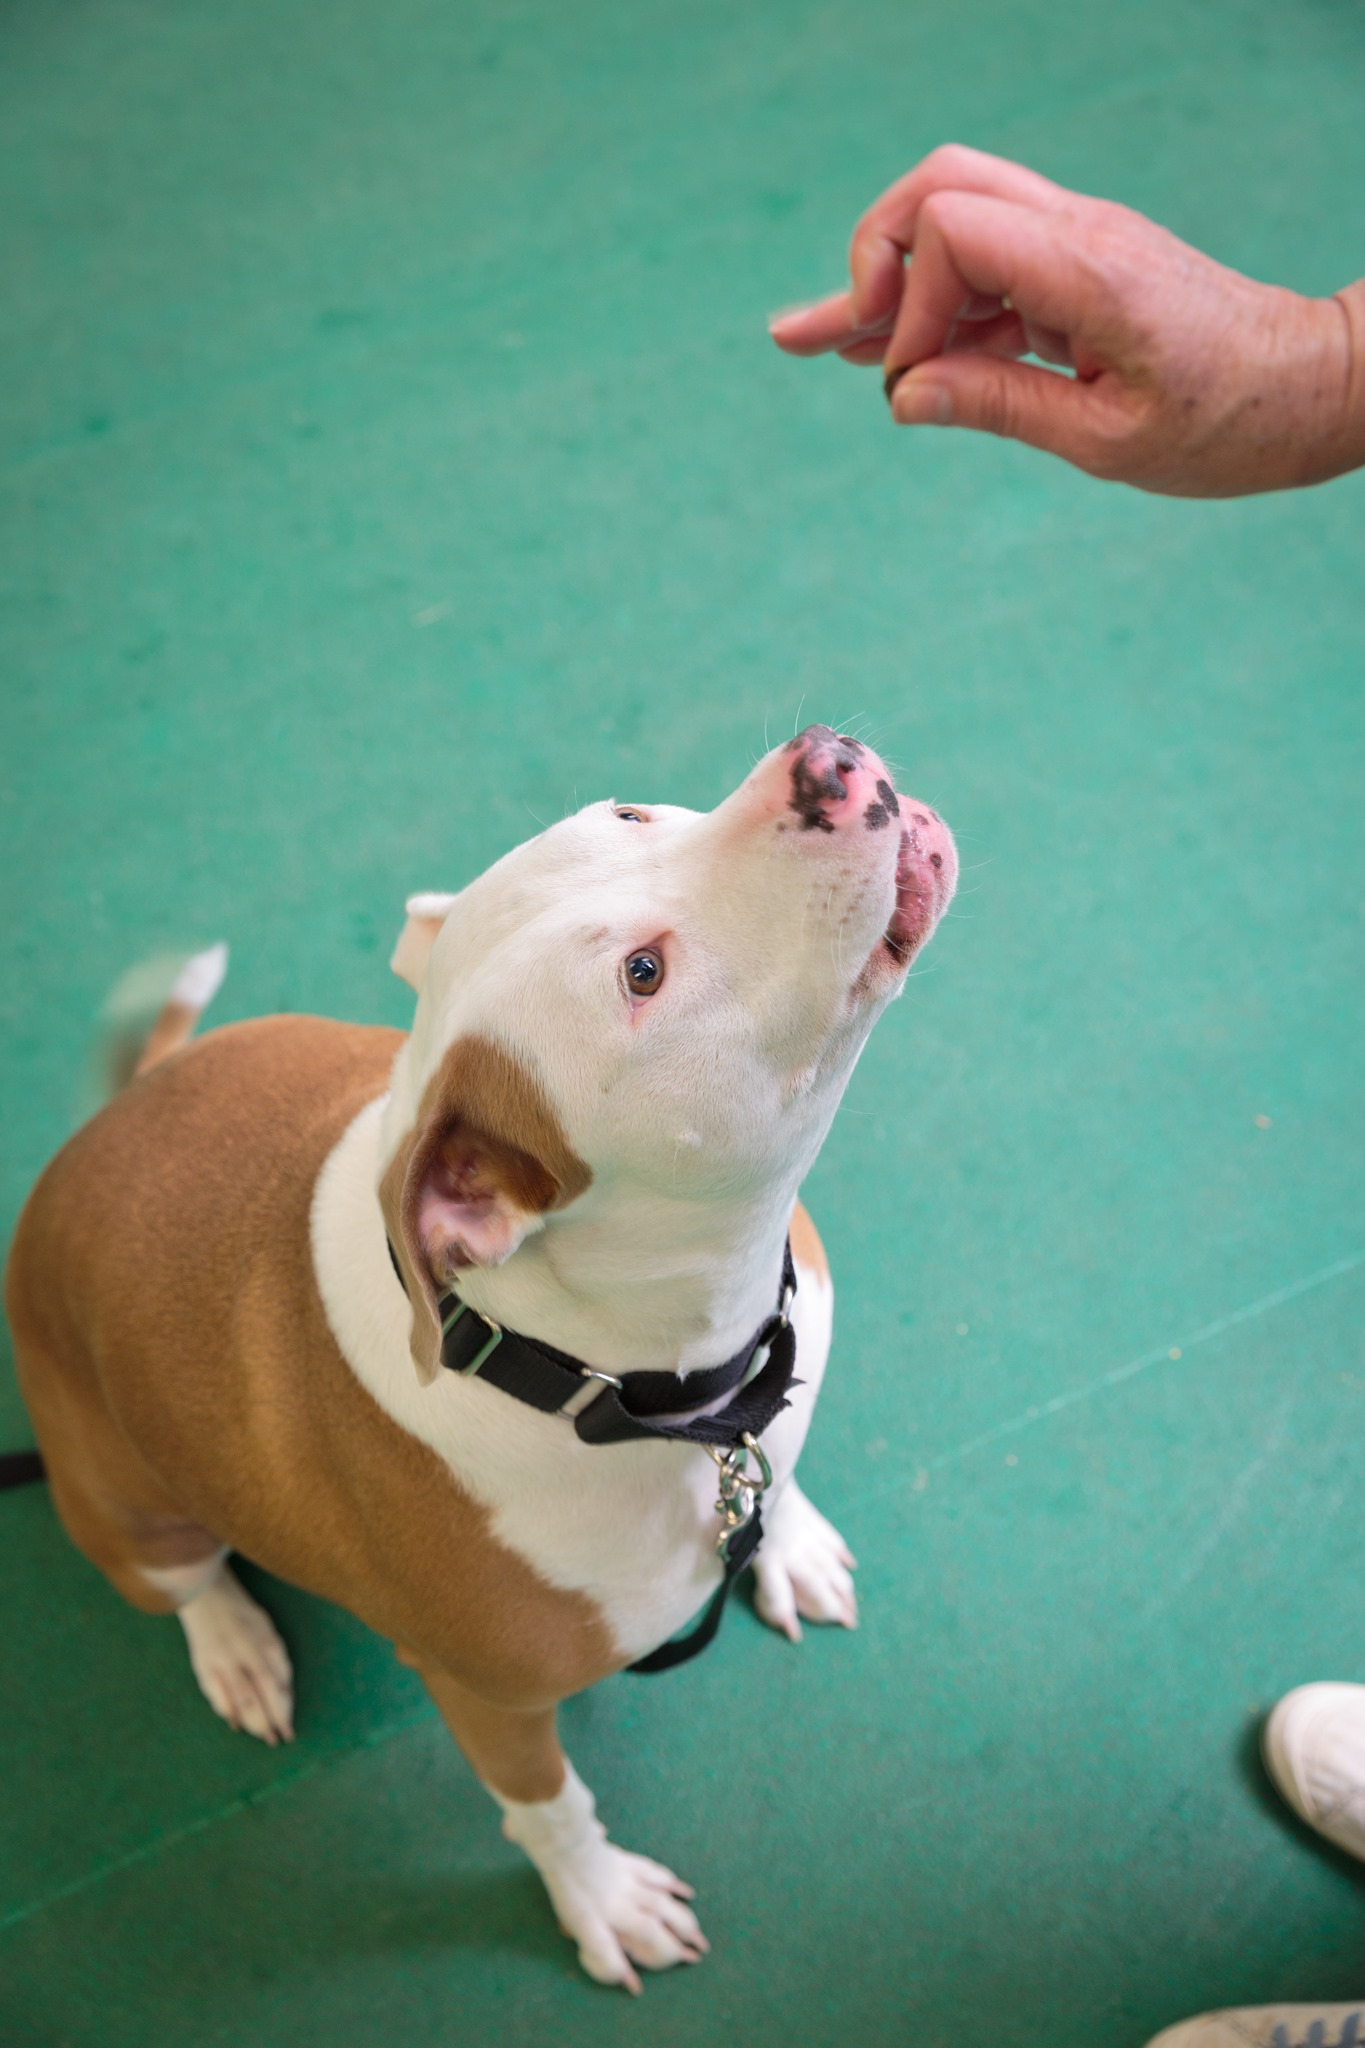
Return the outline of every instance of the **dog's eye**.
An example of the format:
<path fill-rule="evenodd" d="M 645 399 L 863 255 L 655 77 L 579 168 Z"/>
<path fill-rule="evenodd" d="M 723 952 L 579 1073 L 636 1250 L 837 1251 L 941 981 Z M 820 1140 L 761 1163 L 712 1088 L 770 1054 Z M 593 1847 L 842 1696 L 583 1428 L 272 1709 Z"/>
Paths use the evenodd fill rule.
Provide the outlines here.
<path fill-rule="evenodd" d="M 618 809 L 615 814 L 620 821 L 644 823 L 649 821 L 644 813 L 636 809 L 627 807 Z"/>
<path fill-rule="evenodd" d="M 625 984 L 629 993 L 636 996 L 649 996 L 654 994 L 663 983 L 665 971 L 663 957 L 655 949 L 642 949 L 627 957 L 623 970 Z"/>

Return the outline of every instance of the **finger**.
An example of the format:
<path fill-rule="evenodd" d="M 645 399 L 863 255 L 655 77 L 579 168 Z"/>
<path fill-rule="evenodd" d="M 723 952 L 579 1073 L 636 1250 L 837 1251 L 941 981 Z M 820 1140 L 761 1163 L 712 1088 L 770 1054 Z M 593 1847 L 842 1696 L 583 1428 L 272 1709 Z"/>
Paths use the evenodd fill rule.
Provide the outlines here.
<path fill-rule="evenodd" d="M 997 314 L 994 320 L 973 319 L 966 316 L 959 317 L 949 335 L 943 354 L 974 352 L 1003 356 L 1018 357 L 1030 354 L 1060 367 L 1075 368 L 1069 337 L 1035 322 L 1022 320 L 1011 310 Z"/>
<path fill-rule="evenodd" d="M 777 345 L 789 354 L 806 357 L 841 348 L 865 333 L 853 315 L 850 297 L 846 292 L 839 292 L 808 306 L 785 310 L 770 317 L 769 331 Z M 881 326 L 882 335 L 890 335 L 891 321 L 889 317 Z"/>
<path fill-rule="evenodd" d="M 957 317 L 960 322 L 987 322 L 999 316 L 1002 311 L 1008 310 L 1005 302 L 998 296 L 973 292 L 960 309 Z"/>
<path fill-rule="evenodd" d="M 942 354 L 977 353 L 1016 357 L 1029 353 L 1029 344 L 1022 321 L 1017 314 L 1007 310 L 990 321 L 957 320 L 946 338 Z"/>
<path fill-rule="evenodd" d="M 1116 461 L 1128 421 L 1120 403 L 1100 386 L 1035 366 L 981 355 L 961 354 L 934 360 L 909 371 L 896 386 L 892 400 L 893 415 L 900 424 L 947 424 L 969 427 L 1019 441 L 1059 456 L 1094 474 L 1117 475 Z"/>
<path fill-rule="evenodd" d="M 1017 347 L 998 347 L 993 334 L 988 342 L 985 331 L 992 330 L 1003 319 L 1013 319 L 1013 332 L 1022 334 L 1022 322 L 1003 311 L 1000 299 L 973 293 L 967 304 L 960 309 L 948 347 L 990 347 L 995 352 L 1020 354 L 1029 352 L 1031 344 L 1021 339 Z M 859 366 L 879 365 L 884 362 L 890 334 L 890 321 L 869 330 L 857 329 L 853 340 L 835 345 L 835 351 L 843 361 Z M 1047 358 L 1070 363 L 1069 349 L 1066 354 Z M 1033 352 L 1044 353 L 1036 347 Z"/>
<path fill-rule="evenodd" d="M 893 315 L 900 298 L 904 258 L 914 246 L 920 210 L 933 193 L 949 191 L 987 195 L 1045 212 L 1074 196 L 1022 165 L 956 143 L 937 148 L 882 194 L 864 214 L 855 229 L 850 252 L 853 318 L 864 325 Z"/>
<path fill-rule="evenodd" d="M 1042 213 L 997 198 L 947 192 L 933 197 L 922 210 L 919 233 L 885 360 L 889 374 L 939 355 L 964 303 L 974 291 L 1006 298 L 1023 319 L 1072 335 L 1094 293 L 1093 273 L 1083 266 L 1077 253 L 1075 223 L 1059 213 Z"/>
<path fill-rule="evenodd" d="M 1066 334 L 1029 319 L 1023 323 L 1029 352 L 1044 361 L 1067 368 L 1075 368 L 1074 356 L 1069 338 Z"/>
<path fill-rule="evenodd" d="M 884 359 L 887 342 L 886 336 L 868 338 L 837 350 L 840 359 L 855 366 L 867 366 L 880 365 Z"/>

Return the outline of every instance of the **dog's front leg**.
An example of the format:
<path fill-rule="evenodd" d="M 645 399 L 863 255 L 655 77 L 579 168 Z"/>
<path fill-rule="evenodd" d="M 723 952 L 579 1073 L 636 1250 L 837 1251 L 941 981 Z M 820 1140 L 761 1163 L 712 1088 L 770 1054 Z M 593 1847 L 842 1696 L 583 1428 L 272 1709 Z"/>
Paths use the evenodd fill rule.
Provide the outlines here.
<path fill-rule="evenodd" d="M 615 1847 L 596 1815 L 594 1798 L 565 1758 L 557 1737 L 555 1707 L 520 1710 L 487 1702 L 444 1673 L 422 1666 L 422 1676 L 454 1738 L 479 1777 L 504 1810 L 504 1835 L 524 1849 L 543 1879 L 562 1930 L 576 1942 L 583 1967 L 597 1982 L 620 1983 L 637 1995 L 642 1985 L 633 1965 L 655 1970 L 698 1961 L 709 1946 L 687 1901 L 693 1891 L 664 1866 Z"/>

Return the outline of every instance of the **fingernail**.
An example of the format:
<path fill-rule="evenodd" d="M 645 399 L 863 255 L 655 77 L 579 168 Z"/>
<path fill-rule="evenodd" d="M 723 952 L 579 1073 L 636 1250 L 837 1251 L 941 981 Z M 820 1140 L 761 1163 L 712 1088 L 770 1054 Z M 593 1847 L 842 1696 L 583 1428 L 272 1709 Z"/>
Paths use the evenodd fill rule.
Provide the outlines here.
<path fill-rule="evenodd" d="M 946 426 L 952 424 L 952 400 L 950 390 L 944 386 L 901 373 L 889 393 L 893 417 L 898 424 Z"/>
<path fill-rule="evenodd" d="M 781 307 L 767 315 L 767 323 L 770 329 L 779 323 L 810 311 L 814 302 L 802 302 Z"/>

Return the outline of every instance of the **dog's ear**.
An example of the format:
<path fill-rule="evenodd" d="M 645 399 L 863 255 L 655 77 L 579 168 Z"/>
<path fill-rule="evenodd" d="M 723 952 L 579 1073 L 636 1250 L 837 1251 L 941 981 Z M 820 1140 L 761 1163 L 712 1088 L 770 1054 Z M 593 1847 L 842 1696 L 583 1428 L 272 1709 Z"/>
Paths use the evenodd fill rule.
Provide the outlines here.
<path fill-rule="evenodd" d="M 471 1035 L 454 1041 L 428 1085 L 412 1130 L 400 1145 L 381 1178 L 379 1192 L 390 1243 L 412 1308 L 411 1352 L 420 1378 L 428 1384 L 440 1370 L 441 1334 L 438 1302 L 465 1269 L 502 1265 L 549 1212 L 575 1199 L 591 1183 L 591 1171 L 574 1152 L 544 1091 L 522 1063 L 490 1039 Z"/>
<path fill-rule="evenodd" d="M 447 914 L 456 900 L 456 895 L 427 891 L 410 897 L 406 901 L 407 920 L 395 946 L 390 963 L 392 970 L 415 990 L 421 988 L 434 941 Z"/>

